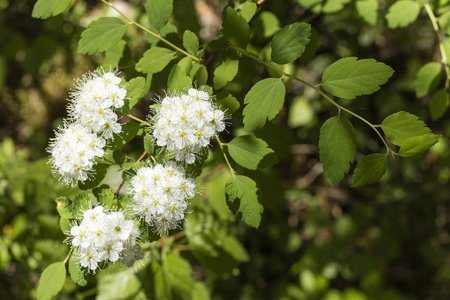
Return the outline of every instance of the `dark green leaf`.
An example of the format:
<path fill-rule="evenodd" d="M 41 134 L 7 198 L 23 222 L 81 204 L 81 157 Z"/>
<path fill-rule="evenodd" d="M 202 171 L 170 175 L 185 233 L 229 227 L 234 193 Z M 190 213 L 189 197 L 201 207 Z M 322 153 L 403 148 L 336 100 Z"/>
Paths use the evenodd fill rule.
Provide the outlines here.
<path fill-rule="evenodd" d="M 183 34 L 183 45 L 186 50 L 191 54 L 195 56 L 196 56 L 198 51 L 199 45 L 199 41 L 197 35 L 192 32 L 188 30 L 186 30 Z"/>
<path fill-rule="evenodd" d="M 99 203 L 104 206 L 108 208 L 112 208 L 114 204 L 116 204 L 114 200 L 114 193 L 108 185 L 104 184 L 100 186 L 93 189 L 93 193 Z"/>
<path fill-rule="evenodd" d="M 387 16 L 386 14 L 386 19 L 388 23 L 388 27 L 390 28 L 405 27 L 416 20 L 419 14 L 420 10 L 420 6 L 418 2 L 410 0 L 400 0 L 402 1 L 397 1 L 393 3 L 390 7 Z"/>
<path fill-rule="evenodd" d="M 422 97 L 426 95 L 437 86 L 441 78 L 441 70 L 442 68 L 440 63 L 434 62 L 429 62 L 420 68 L 420 70 L 418 71 L 415 83 L 415 91 L 417 97 Z"/>
<path fill-rule="evenodd" d="M 217 89 L 221 89 L 237 75 L 239 64 L 239 60 L 235 60 L 230 58 L 228 58 L 225 60 L 215 69 L 214 74 L 214 88 Z"/>
<path fill-rule="evenodd" d="M 118 67 L 121 59 L 123 58 L 125 49 L 127 45 L 127 44 L 124 40 L 120 40 L 117 44 L 117 45 L 111 48 L 105 52 L 105 59 L 103 63 L 101 64 L 103 65 L 105 69 Z"/>
<path fill-rule="evenodd" d="M 266 142 L 261 139 L 257 138 L 253 135 L 247 135 L 241 136 L 235 138 L 227 144 L 228 150 L 230 155 L 236 163 L 248 169 L 256 170 L 262 161 L 265 156 L 271 153 L 274 153 L 272 149 L 269 148 Z"/>
<path fill-rule="evenodd" d="M 174 299 L 192 300 L 192 289 L 194 284 L 194 280 L 191 267 L 188 261 L 186 261 L 183 257 L 172 254 L 167 255 L 163 269 L 166 273 L 165 275 L 169 284 L 170 289 Z"/>
<path fill-rule="evenodd" d="M 33 8 L 32 15 L 33 18 L 39 18 L 44 19 L 48 18 L 52 16 L 55 16 L 63 12 L 70 6 L 71 2 L 71 0 L 38 0 L 35 4 Z"/>
<path fill-rule="evenodd" d="M 390 67 L 373 59 L 363 59 L 359 60 L 355 57 L 347 57 L 337 61 L 328 67 L 325 71 L 322 78 L 322 85 L 325 90 L 334 96 L 349 99 L 353 99 L 357 96 L 371 94 L 379 90 L 381 85 L 387 82 L 394 72 Z"/>
<path fill-rule="evenodd" d="M 352 178 L 353 180 L 353 186 L 363 186 L 371 183 L 381 178 L 385 174 L 387 166 L 387 156 L 382 154 L 373 154 L 366 156 L 359 161 L 357 165 Z"/>
<path fill-rule="evenodd" d="M 222 22 L 223 35 L 230 43 L 239 47 L 245 49 L 249 41 L 250 35 L 250 29 L 247 21 L 234 10 L 230 7 L 226 7 L 223 11 Z"/>
<path fill-rule="evenodd" d="M 147 154 L 152 155 L 154 152 L 154 148 L 155 146 L 153 137 L 149 134 L 146 134 L 144 138 L 144 148 L 147 153 Z"/>
<path fill-rule="evenodd" d="M 83 182 L 78 182 L 78 187 L 82 190 L 92 189 L 93 188 L 97 186 L 104 178 L 110 165 L 101 163 L 97 163 L 93 168 L 94 174 L 87 180 Z"/>
<path fill-rule="evenodd" d="M 265 124 L 267 119 L 272 120 L 278 113 L 283 106 L 285 94 L 285 87 L 283 82 L 281 79 L 271 78 L 266 78 L 256 83 L 247 94 L 244 99 L 244 103 L 247 104 L 243 111 L 244 117 L 244 126 L 247 131 L 251 131 L 257 128 L 262 128 Z"/>
<path fill-rule="evenodd" d="M 125 144 L 132 140 L 136 135 L 138 135 L 141 129 L 141 125 L 138 123 L 132 122 L 129 122 L 121 124 L 122 128 L 122 132 L 118 135 L 114 135 L 114 139 L 111 143 L 111 149 L 116 149 L 121 147 Z"/>
<path fill-rule="evenodd" d="M 78 52 L 82 54 L 93 54 L 97 52 L 103 52 L 118 44 L 120 42 L 126 31 L 126 26 L 119 18 L 111 17 L 103 17 L 90 23 L 88 29 L 82 32 L 81 38 L 78 45 Z"/>
<path fill-rule="evenodd" d="M 77 285 L 81 286 L 85 286 L 87 283 L 86 279 L 84 277 L 84 270 L 79 269 L 78 260 L 74 254 L 72 254 L 70 259 L 69 262 L 69 273 L 71 278 Z"/>
<path fill-rule="evenodd" d="M 241 217 L 244 222 L 253 227 L 258 228 L 261 220 L 261 215 L 263 211 L 263 206 L 258 201 L 258 189 L 255 182 L 246 176 L 238 175 L 237 176 L 229 180 L 226 185 L 226 190 L 227 204 L 233 212 L 241 214 Z"/>
<path fill-rule="evenodd" d="M 192 87 L 192 80 L 186 74 L 178 65 L 174 65 L 169 75 L 168 81 L 167 84 L 168 87 L 171 92 L 181 92 L 186 90 L 191 87 Z"/>
<path fill-rule="evenodd" d="M 433 96 L 429 104 L 429 108 L 431 116 L 433 120 L 436 120 L 442 117 L 442 116 L 446 111 L 449 105 L 449 97 L 447 92 L 446 89 L 439 89 Z"/>
<path fill-rule="evenodd" d="M 321 128 L 319 139 L 320 161 L 322 162 L 324 171 L 334 186 L 345 177 L 343 176 L 350 170 L 350 163 L 354 160 L 356 153 L 356 144 L 355 131 L 349 120 L 341 116 L 335 116 L 326 121 Z"/>
<path fill-rule="evenodd" d="M 231 95 L 224 92 L 221 92 L 216 95 L 216 101 L 219 106 L 219 108 L 225 112 L 227 114 L 231 114 L 238 110 L 240 106 L 239 102 L 236 98 Z"/>
<path fill-rule="evenodd" d="M 430 133 L 425 135 L 415 136 L 411 137 L 404 141 L 400 148 L 399 152 L 399 156 L 406 157 L 416 156 L 420 155 L 429 150 L 432 146 L 438 142 L 439 136 Z"/>
<path fill-rule="evenodd" d="M 400 146 L 408 139 L 412 137 L 417 136 L 425 135 L 431 132 L 424 122 L 418 120 L 418 117 L 412 114 L 402 111 L 401 111 L 388 116 L 384 119 L 381 125 L 381 127 L 386 135 L 393 144 Z"/>
<path fill-rule="evenodd" d="M 66 275 L 66 271 L 64 262 L 57 262 L 59 263 L 54 263 L 47 267 L 42 274 L 40 278 L 39 283 L 37 290 L 37 300 L 45 300 L 50 299 L 58 293 L 63 287 L 65 281 Z"/>
<path fill-rule="evenodd" d="M 271 53 L 271 58 L 273 62 L 280 64 L 284 64 L 289 63 L 294 61 L 302 55 L 305 50 L 305 46 L 308 44 L 311 33 L 311 26 L 306 23 L 294 23 L 284 27 L 276 33 L 272 40 L 271 45 L 272 52 Z"/>
<path fill-rule="evenodd" d="M 160 31 L 168 22 L 172 14 L 173 8 L 173 0 L 147 0 L 145 7 L 147 14 L 149 20 L 153 27 Z"/>
<path fill-rule="evenodd" d="M 140 72 L 153 74 L 162 71 L 176 55 L 176 52 L 170 50 L 165 48 L 157 47 L 153 47 L 145 52 L 143 56 L 136 65 L 136 70 Z"/>

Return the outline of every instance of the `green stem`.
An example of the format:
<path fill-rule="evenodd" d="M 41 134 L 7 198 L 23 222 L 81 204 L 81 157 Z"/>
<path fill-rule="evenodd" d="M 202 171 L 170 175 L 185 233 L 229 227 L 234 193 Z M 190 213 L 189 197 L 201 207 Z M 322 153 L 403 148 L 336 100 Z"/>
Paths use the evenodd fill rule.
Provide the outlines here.
<path fill-rule="evenodd" d="M 220 140 L 217 134 L 215 135 L 217 142 L 218 142 L 224 157 L 228 167 L 230 170 L 230 171 L 234 178 L 235 176 L 235 172 L 230 163 L 224 149 L 224 145 Z"/>
<path fill-rule="evenodd" d="M 262 64 L 271 69 L 282 74 L 283 76 L 288 77 L 300 82 L 305 85 L 313 89 L 322 95 L 325 99 L 338 108 L 339 112 L 342 110 L 359 119 L 371 127 L 377 134 L 382 141 L 385 146 L 387 150 L 387 153 L 392 152 L 390 153 L 396 154 L 387 144 L 385 140 L 381 134 L 377 129 L 375 125 L 374 125 L 364 118 L 348 109 L 342 106 L 337 103 L 329 96 L 316 86 L 308 82 L 304 81 L 304 80 L 281 70 L 269 63 L 259 58 L 243 49 L 230 44 L 228 44 L 231 48 Z"/>
<path fill-rule="evenodd" d="M 152 125 L 149 123 L 128 113 L 123 113 L 116 111 L 117 112 L 132 119 L 141 123 L 147 126 L 151 127 Z"/>
<path fill-rule="evenodd" d="M 140 24 L 136 22 L 127 16 L 111 3 L 105 0 L 99 0 L 102 2 L 107 5 L 113 9 L 117 12 L 131 24 L 135 25 L 136 26 L 145 32 L 149 34 L 163 42 L 175 50 L 184 55 L 200 63 L 202 63 L 200 59 L 190 54 L 189 53 L 173 44 L 159 35 L 146 28 Z"/>
<path fill-rule="evenodd" d="M 74 248 L 72 247 L 71 247 L 69 252 L 67 256 L 64 261 L 64 264 L 66 264 L 70 257 L 72 253 Z"/>
<path fill-rule="evenodd" d="M 431 8 L 429 4 L 427 3 L 428 4 L 424 4 L 424 6 L 431 21 L 434 30 L 439 42 L 439 48 L 441 56 L 441 63 L 443 64 L 447 75 L 445 85 L 446 89 L 450 88 L 449 87 L 450 81 L 450 69 L 448 65 L 448 59 L 445 50 L 442 38 L 441 39 L 439 24 L 438 26 L 438 21 Z"/>

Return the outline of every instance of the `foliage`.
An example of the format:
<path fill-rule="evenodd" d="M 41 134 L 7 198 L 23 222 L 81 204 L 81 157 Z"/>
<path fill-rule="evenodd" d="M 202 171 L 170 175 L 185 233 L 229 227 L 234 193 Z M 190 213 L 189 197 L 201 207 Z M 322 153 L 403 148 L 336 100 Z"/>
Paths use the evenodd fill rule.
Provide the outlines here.
<path fill-rule="evenodd" d="M 196 1 L 166 0 L 128 1 L 123 8 L 113 1 L 23 1 L 19 4 L 0 0 L 0 33 L 6 37 L 4 51 L 0 55 L 0 84 L 5 108 L 5 136 L 20 132 L 19 138 L 2 140 L 0 155 L 0 212 L 3 234 L 0 243 L 0 264 L 5 287 L 1 289 L 0 298 L 30 298 L 47 299 L 58 292 L 58 298 L 141 299 L 264 299 L 447 299 L 449 292 L 447 189 L 450 176 L 448 148 L 449 124 L 447 120 L 449 77 L 448 11 L 449 2 L 388 1 L 384 7 L 371 0 L 349 0 L 217 1 L 204 12 Z M 130 182 L 139 167 L 174 158 L 153 138 L 148 106 L 155 112 L 159 106 L 149 99 L 185 92 L 190 87 L 206 90 L 215 96 L 214 103 L 229 116 L 230 127 L 211 142 L 212 147 L 198 154 L 198 164 L 184 167 L 201 188 L 190 204 L 185 223 L 162 238 L 138 219 L 142 254 L 130 269 L 118 261 L 95 274 L 86 274 L 68 245 L 61 242 L 82 213 L 97 201 L 109 209 L 133 210 Z M 61 124 L 68 90 L 72 87 L 72 79 L 97 65 L 120 70 L 127 93 L 124 106 L 115 111 L 121 116 L 122 132 L 107 143 L 105 153 L 95 166 L 95 175 L 73 188 L 62 187 L 51 174 L 44 151 L 47 138 L 53 136 L 50 129 Z M 10 100 L 27 94 L 20 103 L 46 102 L 41 124 Z M 26 20 L 37 26 L 35 30 L 14 25 Z M 39 20 L 14 17 L 18 9 Z"/>

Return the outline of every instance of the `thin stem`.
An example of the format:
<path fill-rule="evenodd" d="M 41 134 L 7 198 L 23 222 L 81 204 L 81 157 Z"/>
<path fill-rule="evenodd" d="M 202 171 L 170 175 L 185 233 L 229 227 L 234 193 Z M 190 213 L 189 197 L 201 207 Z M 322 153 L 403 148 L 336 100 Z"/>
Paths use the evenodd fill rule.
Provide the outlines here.
<path fill-rule="evenodd" d="M 125 180 L 123 180 L 116 191 L 115 190 L 114 197 L 118 199 L 118 196 L 119 196 L 119 193 L 125 182 Z M 147 153 L 145 150 L 142 154 L 135 163 L 135 164 L 139 162 L 144 158 Z M 119 199 L 118 202 L 119 207 L 120 205 Z"/>
<path fill-rule="evenodd" d="M 135 25 L 136 26 L 145 32 L 149 34 L 163 42 L 175 50 L 184 55 L 200 63 L 202 63 L 200 59 L 190 54 L 189 53 L 173 44 L 159 35 L 146 28 L 140 24 L 136 22 L 127 16 L 111 3 L 105 0 L 99 0 L 102 2 L 107 5 L 113 9 L 117 12 L 131 24 Z"/>
<path fill-rule="evenodd" d="M 149 123 L 143 120 L 128 113 L 123 113 L 116 111 L 117 112 L 132 119 L 141 123 L 147 126 L 151 127 L 152 125 Z"/>
<path fill-rule="evenodd" d="M 70 257 L 72 253 L 74 248 L 72 247 L 71 247 L 69 252 L 67 256 L 64 261 L 64 264 L 66 264 Z"/>
<path fill-rule="evenodd" d="M 243 49 L 230 44 L 228 44 L 231 48 L 264 65 L 269 68 L 282 74 L 283 76 L 288 77 L 300 82 L 305 85 L 313 89 L 322 95 L 325 99 L 338 108 L 339 112 L 342 110 L 359 119 L 371 127 L 377 134 L 380 138 L 387 149 L 387 153 L 392 152 L 390 153 L 396 154 L 387 144 L 384 138 L 376 128 L 376 126 L 371 123 L 364 118 L 348 109 L 342 106 L 335 102 L 332 98 L 322 91 L 319 87 L 307 82 L 302 79 L 290 74 L 283 71 L 277 68 L 271 64 L 259 58 Z"/>
<path fill-rule="evenodd" d="M 230 170 L 230 171 L 234 178 L 235 176 L 235 172 L 230 163 L 224 149 L 224 145 L 219 138 L 217 134 L 215 135 L 217 142 L 218 142 L 224 157 L 228 167 Z"/>
<path fill-rule="evenodd" d="M 450 69 L 448 65 L 448 59 L 445 50 L 442 38 L 441 39 L 439 24 L 438 26 L 438 21 L 431 8 L 429 4 L 427 3 L 428 4 L 424 4 L 424 6 L 431 21 L 434 30 L 439 42 L 439 48 L 441 56 L 441 62 L 444 66 L 444 68 L 446 72 L 446 79 L 445 86 L 447 90 L 449 88 L 450 80 Z"/>

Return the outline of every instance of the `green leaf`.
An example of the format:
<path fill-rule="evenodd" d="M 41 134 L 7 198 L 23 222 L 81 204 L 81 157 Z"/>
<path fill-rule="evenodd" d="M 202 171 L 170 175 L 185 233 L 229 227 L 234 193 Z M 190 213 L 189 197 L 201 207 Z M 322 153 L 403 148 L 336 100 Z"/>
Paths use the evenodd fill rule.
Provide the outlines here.
<path fill-rule="evenodd" d="M 192 300 L 192 289 L 194 284 L 194 280 L 191 267 L 188 261 L 181 257 L 171 253 L 167 255 L 163 269 L 166 273 L 165 275 L 170 288 L 172 293 L 175 297 L 172 298 L 179 299 Z"/>
<path fill-rule="evenodd" d="M 104 17 L 97 20 L 91 22 L 86 30 L 81 34 L 81 38 L 78 45 L 78 52 L 81 54 L 93 54 L 97 52 L 103 52 L 111 48 L 119 43 L 124 35 L 126 31 L 126 26 L 119 18 L 111 17 Z"/>
<path fill-rule="evenodd" d="M 382 154 L 371 154 L 366 156 L 359 161 L 357 165 L 352 178 L 353 186 L 363 186 L 371 183 L 381 178 L 385 174 L 387 166 L 387 156 Z"/>
<path fill-rule="evenodd" d="M 440 63 L 434 62 L 429 62 L 420 68 L 417 75 L 415 83 L 415 91 L 417 97 L 422 97 L 426 95 L 437 86 L 441 78 L 441 70 L 442 68 Z"/>
<path fill-rule="evenodd" d="M 66 271 L 64 262 L 57 262 L 59 263 L 54 263 L 47 267 L 42 274 L 40 278 L 39 283 L 37 290 L 37 300 L 43 300 L 50 299 L 58 293 L 63 287 L 65 281 L 66 275 Z"/>
<path fill-rule="evenodd" d="M 60 226 L 61 230 L 64 234 L 68 235 L 69 232 L 70 234 L 71 227 L 72 227 L 70 222 L 68 218 L 64 217 L 61 217 L 60 220 Z"/>
<path fill-rule="evenodd" d="M 439 25 L 445 32 L 448 35 L 446 36 L 450 35 L 450 11 L 448 11 L 444 13 L 438 18 Z"/>
<path fill-rule="evenodd" d="M 261 215 L 263 211 L 263 206 L 258 201 L 258 190 L 255 182 L 246 176 L 238 175 L 236 177 L 229 180 L 226 185 L 226 190 L 227 204 L 234 213 L 240 213 L 243 221 L 254 228 L 258 228 L 261 221 Z"/>
<path fill-rule="evenodd" d="M 192 80 L 186 74 L 178 65 L 174 65 L 169 75 L 167 85 L 170 91 L 175 92 L 181 92 L 187 89 L 188 88 L 192 87 Z"/>
<path fill-rule="evenodd" d="M 110 165 L 102 163 L 96 163 L 98 164 L 94 165 L 93 170 L 95 175 L 92 176 L 87 180 L 83 182 L 78 182 L 78 187 L 82 190 L 92 189 L 93 188 L 97 186 L 104 178 Z"/>
<path fill-rule="evenodd" d="M 429 104 L 429 108 L 431 116 L 433 120 L 436 120 L 442 117 L 442 116 L 446 111 L 449 105 L 449 97 L 447 92 L 446 89 L 439 89 L 433 96 Z"/>
<path fill-rule="evenodd" d="M 114 193 L 108 185 L 104 184 L 100 186 L 93 189 L 93 193 L 99 203 L 107 207 L 108 208 L 112 208 L 114 204 L 116 204 L 114 200 Z"/>
<path fill-rule="evenodd" d="M 173 0 L 147 0 L 145 7 L 147 14 L 147 16 L 152 26 L 156 28 L 159 31 L 167 24 L 172 14 L 173 10 Z"/>
<path fill-rule="evenodd" d="M 195 56 L 197 55 L 199 47 L 199 42 L 198 38 L 196 34 L 188 30 L 186 30 L 183 34 L 183 45 L 186 50 L 191 54 Z"/>
<path fill-rule="evenodd" d="M 105 59 L 102 65 L 105 69 L 118 67 L 120 62 L 120 61 L 124 55 L 124 52 L 126 48 L 127 44 L 124 40 L 120 40 L 115 47 L 110 48 L 110 49 L 105 52 Z"/>
<path fill-rule="evenodd" d="M 204 65 L 200 65 L 198 69 L 193 76 L 194 81 L 196 82 L 197 86 L 201 86 L 206 85 L 206 84 L 208 80 L 208 73 L 206 68 Z M 196 62 L 193 64 L 197 64 Z"/>
<path fill-rule="evenodd" d="M 239 65 L 239 60 L 235 60 L 231 58 L 228 58 L 225 60 L 215 69 L 214 74 L 214 86 L 215 90 L 223 88 L 227 83 L 234 79 L 234 78 L 237 74 Z"/>
<path fill-rule="evenodd" d="M 241 48 L 245 49 L 249 41 L 250 35 L 250 29 L 247 21 L 234 10 L 230 7 L 226 7 L 223 11 L 222 21 L 223 21 L 222 25 L 223 35 L 230 43 Z"/>
<path fill-rule="evenodd" d="M 166 48 L 157 47 L 153 47 L 145 52 L 143 56 L 136 65 L 136 70 L 143 73 L 149 73 L 153 74 L 161 71 L 165 68 L 176 55 L 176 52 L 170 50 Z"/>
<path fill-rule="evenodd" d="M 126 99 L 125 100 L 124 106 L 116 110 L 122 113 L 126 113 L 133 107 L 137 104 L 139 98 L 142 98 L 147 93 L 146 84 L 146 79 L 143 77 L 139 76 L 130 80 L 128 83 Z"/>
<path fill-rule="evenodd" d="M 140 130 L 141 130 L 141 126 L 140 123 L 131 122 L 127 122 L 122 124 L 121 123 L 122 131 L 119 135 L 114 135 L 114 139 L 111 143 L 111 149 L 116 149 L 121 147 L 130 141 L 137 135 L 138 135 Z"/>
<path fill-rule="evenodd" d="M 243 136 L 239 136 L 235 138 L 227 144 L 228 150 L 230 155 L 236 163 L 248 169 L 252 170 L 256 170 L 266 155 L 274 153 L 272 149 L 270 149 L 265 141 L 256 137 L 253 135 L 245 135 Z"/>
<path fill-rule="evenodd" d="M 404 111 L 401 111 L 390 115 L 383 120 L 381 127 L 386 135 L 393 144 L 400 146 L 408 139 L 412 137 L 417 136 L 425 135 L 431 132 L 424 122 L 418 120 L 418 117 L 412 114 L 408 113 Z"/>
<path fill-rule="evenodd" d="M 357 1 L 356 2 L 356 8 L 358 13 L 364 21 L 373 26 L 375 26 L 377 22 L 378 13 L 379 5 L 377 0 L 359 0 Z"/>
<path fill-rule="evenodd" d="M 338 60 L 327 68 L 324 73 L 322 79 L 322 85 L 325 90 L 334 96 L 349 99 L 353 99 L 357 96 L 371 94 L 379 90 L 381 85 L 387 82 L 394 72 L 390 67 L 373 59 L 363 59 L 359 60 L 355 57 L 349 57 Z"/>
<path fill-rule="evenodd" d="M 70 259 L 69 262 L 69 273 L 71 278 L 77 285 L 81 286 L 85 286 L 87 283 L 86 279 L 84 277 L 84 270 L 79 269 L 78 260 L 74 254 L 72 254 Z"/>
<path fill-rule="evenodd" d="M 398 151 L 399 156 L 406 157 L 418 156 L 429 150 L 432 146 L 438 142 L 439 136 L 438 136 L 431 133 L 418 136 L 414 136 L 404 141 L 400 148 L 399 153 Z"/>
<path fill-rule="evenodd" d="M 255 34 L 260 36 L 264 38 L 269 38 L 275 34 L 278 31 L 279 27 L 279 21 L 277 17 L 274 13 L 267 11 L 262 11 L 261 13 L 257 15 L 257 16 L 253 22 L 255 31 Z"/>
<path fill-rule="evenodd" d="M 328 14 L 337 12 L 343 9 L 344 5 L 350 2 L 352 0 L 327 0 L 325 4 L 323 5 L 322 10 L 323 12 Z"/>
<path fill-rule="evenodd" d="M 305 46 L 308 44 L 311 33 L 311 26 L 306 23 L 294 23 L 284 27 L 276 33 L 271 42 L 271 58 L 273 62 L 280 64 L 284 64 L 289 63 L 294 61 L 302 55 L 305 50 Z"/>
<path fill-rule="evenodd" d="M 326 121 L 321 128 L 319 139 L 319 147 L 320 161 L 322 162 L 324 171 L 334 186 L 345 177 L 343 176 L 350 170 L 350 163 L 354 160 L 356 153 L 356 144 L 355 131 L 349 120 L 341 116 L 335 116 Z"/>
<path fill-rule="evenodd" d="M 33 8 L 32 15 L 33 18 L 39 18 L 44 19 L 48 18 L 52 16 L 55 16 L 63 12 L 70 6 L 71 2 L 71 0 L 38 0 L 35 4 Z"/>
<path fill-rule="evenodd" d="M 231 95 L 224 92 L 219 92 L 221 93 L 216 94 L 216 101 L 219 106 L 219 108 L 228 114 L 232 114 L 233 113 L 239 109 L 240 105 L 239 101 L 234 97 Z"/>
<path fill-rule="evenodd" d="M 147 153 L 147 154 L 152 155 L 154 153 L 154 149 L 155 145 L 153 137 L 149 134 L 146 134 L 144 138 L 144 148 Z"/>
<path fill-rule="evenodd" d="M 57 205 L 57 210 L 62 219 L 63 218 L 72 219 L 80 217 L 82 215 L 81 210 L 88 209 L 92 201 L 92 194 L 83 193 L 76 196 L 74 200 L 72 200 L 66 197 L 58 197 L 55 201 Z"/>
<path fill-rule="evenodd" d="M 250 0 L 241 4 L 241 7 L 239 13 L 247 22 L 250 22 L 257 10 L 257 4 L 255 3 Z"/>
<path fill-rule="evenodd" d="M 205 283 L 201 282 L 195 282 L 195 284 L 192 293 L 192 300 L 211 300 L 210 293 Z"/>
<path fill-rule="evenodd" d="M 116 273 L 103 275 L 99 277 L 97 286 L 98 290 L 98 294 L 96 299 L 100 300 L 119 299 L 127 299 L 131 297 L 137 293 L 141 287 L 141 283 L 134 273 L 128 271 L 124 271 Z"/>
<path fill-rule="evenodd" d="M 273 78 L 266 78 L 256 83 L 245 96 L 244 103 L 247 104 L 243 111 L 244 117 L 244 124 L 245 130 L 250 131 L 264 126 L 266 122 L 266 119 L 271 120 L 276 116 L 283 106 L 285 94 L 285 87 L 283 82 L 281 79 Z"/>
<path fill-rule="evenodd" d="M 408 0 L 404 0 L 400 1 L 397 1 L 390 6 L 386 19 L 388 23 L 388 27 L 390 28 L 405 27 L 416 20 L 419 14 L 420 10 L 420 5 L 416 1 Z"/>

